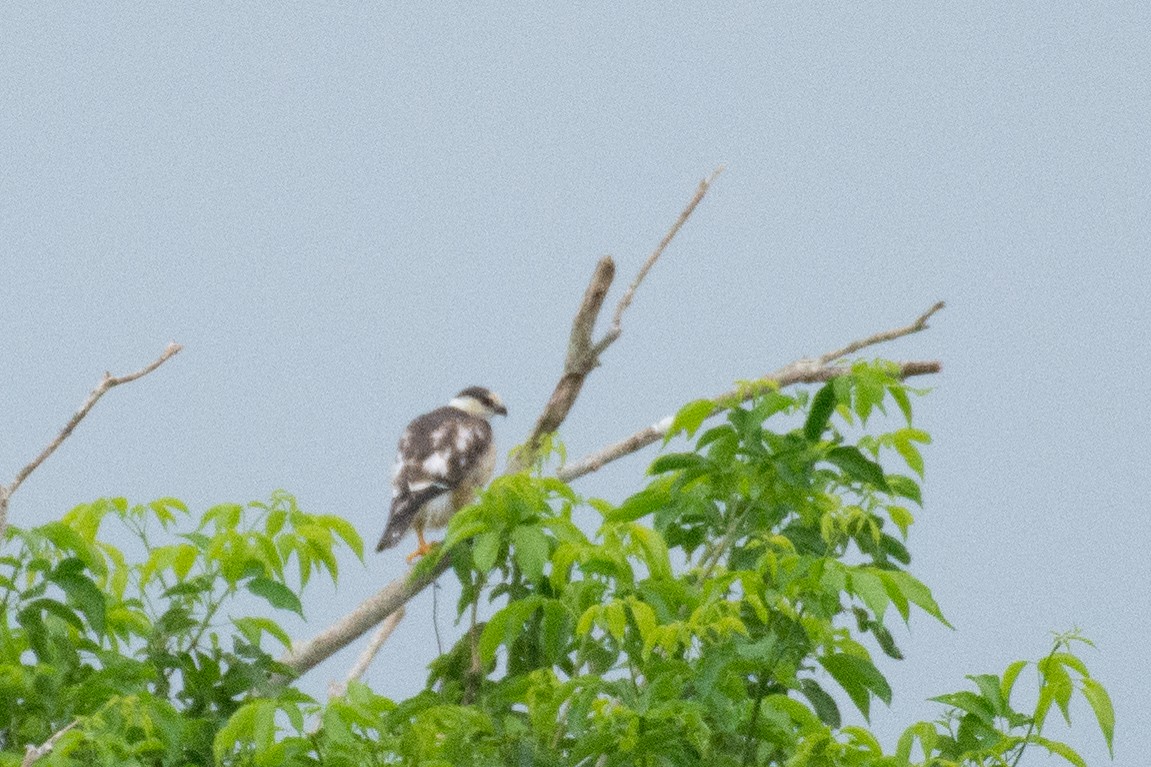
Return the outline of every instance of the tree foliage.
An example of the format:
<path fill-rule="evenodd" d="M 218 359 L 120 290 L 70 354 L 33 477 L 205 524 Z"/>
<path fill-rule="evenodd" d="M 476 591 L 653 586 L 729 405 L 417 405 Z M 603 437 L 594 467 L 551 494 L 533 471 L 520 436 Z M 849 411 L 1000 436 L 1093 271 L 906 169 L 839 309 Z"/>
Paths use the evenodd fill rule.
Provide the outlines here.
<path fill-rule="evenodd" d="M 338 578 L 340 549 L 362 554 L 360 538 L 344 519 L 306 514 L 283 492 L 264 503 L 216 505 L 194 520 L 181 502 L 167 498 L 139 506 L 112 498 L 76 507 L 57 523 L 9 532 L 0 566 L 0 765 L 20 765 L 24 751 L 69 727 L 39 765 L 558 765 L 1015 765 L 1024 749 L 1042 749 L 1079 766 L 1084 762 L 1071 748 L 1042 734 L 1052 706 L 1069 722 L 1069 700 L 1078 693 L 1088 703 L 1110 748 L 1115 718 L 1106 692 L 1075 653 L 1077 635 L 1059 636 L 1051 652 L 1036 663 L 1012 662 L 1002 674 L 973 674 L 966 689 L 936 697 L 943 708 L 939 720 L 910 725 L 891 751 L 857 721 L 893 695 L 882 668 L 903 657 L 891 628 L 916 618 L 947 622 L 929 589 L 912 571 L 908 538 L 924 468 L 920 448 L 930 437 L 912 425 L 912 391 L 883 363 L 861 364 L 812 393 L 772 391 L 724 410 L 722 422 L 704 430 L 713 403 L 688 403 L 671 428 L 692 440 L 693 449 L 663 454 L 651 465 L 648 485 L 618 505 L 580 497 L 567 485 L 536 470 L 502 477 L 451 522 L 443 547 L 419 568 L 447 555 L 461 586 L 458 642 L 430 665 L 426 690 L 397 702 L 354 682 L 341 697 L 318 702 L 287 682 L 273 654 L 289 641 L 273 615 L 306 610 L 305 586 L 316 573 Z M 1015 684 L 1028 668 L 1038 681 L 1035 697 L 1022 704 Z M 875 434 L 870 427 L 894 419 L 900 428 Z M 257 616 L 242 613 L 256 603 L 253 594 L 269 607 Z"/>

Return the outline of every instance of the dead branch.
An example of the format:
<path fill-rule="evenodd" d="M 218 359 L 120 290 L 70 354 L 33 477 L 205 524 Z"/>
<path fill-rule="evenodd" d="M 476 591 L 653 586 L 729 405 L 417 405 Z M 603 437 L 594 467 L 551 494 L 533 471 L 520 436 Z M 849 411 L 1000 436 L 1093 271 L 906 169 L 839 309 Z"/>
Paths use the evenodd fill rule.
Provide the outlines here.
<path fill-rule="evenodd" d="M 432 567 L 425 570 L 419 567 L 394 580 L 374 595 L 363 602 L 350 613 L 311 639 L 292 646 L 279 660 L 298 676 L 303 674 L 353 641 L 405 605 L 407 601 L 419 593 L 450 567 L 450 560 L 445 555 Z M 283 683 L 284 679 L 277 679 L 273 681 Z"/>
<path fill-rule="evenodd" d="M 24 758 L 21 763 L 21 767 L 30 767 L 41 758 L 49 754 L 61 737 L 81 722 L 77 719 L 51 736 L 40 746 L 27 745 Z"/>
<path fill-rule="evenodd" d="M 653 266 L 692 214 L 718 176 L 724 171 L 722 164 L 709 176 L 700 182 L 694 195 L 641 268 L 617 305 L 610 328 L 595 348 L 594 352 L 596 357 L 622 334 L 622 316 L 633 300 L 635 292 Z"/>
<path fill-rule="evenodd" d="M 123 376 L 115 377 L 109 372 L 105 372 L 104 377 L 74 414 L 54 440 L 43 449 L 41 453 L 19 471 L 12 483 L 6 486 L 0 486 L 0 541 L 3 540 L 7 525 L 7 512 L 9 498 L 30 474 L 40 466 L 70 435 L 75 428 L 107 391 L 119 385 L 134 381 L 152 372 L 182 349 L 181 345 L 174 342 L 169 344 L 160 357 L 140 370 Z"/>
<path fill-rule="evenodd" d="M 818 359 L 821 363 L 826 364 L 854 353 L 870 346 L 889 341 L 927 329 L 927 321 L 937 312 L 945 307 L 945 302 L 939 301 L 922 314 L 910 325 L 874 334 L 865 338 L 857 340 L 838 350 L 824 354 Z"/>
<path fill-rule="evenodd" d="M 371 597 L 334 625 L 308 641 L 295 646 L 279 660 L 298 674 L 302 674 L 336 652 L 386 618 L 429 585 L 451 566 L 446 555 L 426 572 L 402 576 Z M 714 397 L 715 407 L 713 415 L 731 404 L 749 399 L 769 389 L 805 383 L 820 383 L 849 371 L 847 365 L 823 363 L 828 354 L 815 359 L 797 360 L 764 377 Z M 672 422 L 670 415 L 647 428 L 559 470 L 555 476 L 567 481 L 586 475 L 617 459 L 635 452 L 663 438 Z M 927 327 L 922 321 L 907 327 L 875 334 L 853 344 L 856 350 L 916 332 Z M 899 374 L 903 378 L 940 372 L 942 363 L 935 361 L 901 362 Z"/>
<path fill-rule="evenodd" d="M 591 341 L 595 324 L 616 270 L 611 257 L 604 257 L 598 262 L 573 321 L 563 373 L 552 395 L 520 451 L 509 462 L 507 473 L 521 471 L 532 464 L 545 436 L 555 431 L 563 422 L 579 394 L 586 377 L 599 363 L 599 355 L 620 336 L 622 317 L 643 279 L 703 198 L 722 167 L 700 183 L 696 193 L 643 266 L 617 306 L 611 327 L 599 342 Z M 313 639 L 294 646 L 279 660 L 300 676 L 398 610 L 451 567 L 446 555 L 428 569 L 419 568 L 398 578 Z M 771 374 L 713 398 L 713 415 L 730 405 L 750 398 L 770 388 L 825 381 L 848 372 L 848 365 L 832 363 L 862 349 L 923 330 L 929 318 L 943 306 L 941 301 L 907 326 L 877 333 L 816 358 L 796 361 Z M 558 477 L 566 482 L 595 471 L 610 462 L 660 440 L 667 432 L 673 420 L 671 416 L 556 472 Z M 942 363 L 931 361 L 901 362 L 899 375 L 904 378 L 939 372 Z"/>
<path fill-rule="evenodd" d="M 509 463 L 508 472 L 515 473 L 531 465 L 538 454 L 543 438 L 557 430 L 569 413 L 589 373 L 599 365 L 600 356 L 622 333 L 622 318 L 640 284 L 702 200 L 713 182 L 723 169 L 722 165 L 699 184 L 694 195 L 645 262 L 617 304 L 610 327 L 599 341 L 592 341 L 596 322 L 615 274 L 615 265 L 610 256 L 603 257 L 598 263 L 573 320 L 563 372 L 533 429 Z"/>
<path fill-rule="evenodd" d="M 797 360 L 762 378 L 711 398 L 715 406 L 709 417 L 736 403 L 748 400 L 770 389 L 802 383 L 821 383 L 848 372 L 847 366 L 831 364 L 835 361 L 866 348 L 928 329 L 927 320 L 946 305 L 940 300 L 909 325 L 877 333 L 855 341 L 837 350 L 823 354 L 818 358 Z M 556 476 L 566 482 L 596 471 L 607 463 L 635 452 L 663 438 L 673 422 L 673 416 L 668 416 L 622 440 L 557 470 Z M 937 373 L 941 370 L 941 363 L 934 361 L 902 362 L 899 374 L 901 378 Z"/>
<path fill-rule="evenodd" d="M 405 608 L 402 604 L 383 621 L 355 663 L 350 669 L 342 683 L 335 683 L 329 687 L 329 697 L 334 697 L 344 694 L 350 682 L 360 680 L 376 656 L 403 618 L 405 613 Z"/>
<path fill-rule="evenodd" d="M 748 385 L 710 399 L 716 404 L 709 418 L 736 402 L 745 401 L 768 390 L 803 383 L 819 383 L 849 372 L 849 367 L 841 365 L 814 364 L 809 360 L 799 360 Z M 560 468 L 556 473 L 557 478 L 567 482 L 598 470 L 608 463 L 635 452 L 664 438 L 673 422 L 673 416 L 668 416 L 614 444 L 610 445 L 575 462 Z M 902 362 L 899 374 L 901 378 L 936 373 L 941 370 L 941 363 L 934 361 Z"/>

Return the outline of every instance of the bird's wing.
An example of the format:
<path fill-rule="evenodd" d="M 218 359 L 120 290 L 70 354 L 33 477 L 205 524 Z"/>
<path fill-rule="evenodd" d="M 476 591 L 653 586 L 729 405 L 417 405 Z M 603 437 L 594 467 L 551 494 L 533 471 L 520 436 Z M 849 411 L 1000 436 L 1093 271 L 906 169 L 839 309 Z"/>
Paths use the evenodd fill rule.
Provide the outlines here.
<path fill-rule="evenodd" d="M 377 547 L 377 551 L 393 546 L 411 526 L 420 509 L 429 501 L 456 488 L 469 476 L 491 446 L 491 428 L 487 421 L 450 407 L 444 407 L 419 417 L 408 426 L 399 442 L 397 458 L 393 473 L 393 499 L 387 525 Z"/>

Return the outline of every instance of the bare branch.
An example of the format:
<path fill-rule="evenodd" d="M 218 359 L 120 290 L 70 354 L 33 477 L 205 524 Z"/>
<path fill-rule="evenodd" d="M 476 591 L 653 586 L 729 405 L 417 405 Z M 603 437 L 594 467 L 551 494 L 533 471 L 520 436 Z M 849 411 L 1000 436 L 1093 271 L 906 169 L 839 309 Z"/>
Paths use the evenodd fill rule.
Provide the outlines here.
<path fill-rule="evenodd" d="M 21 767 L 30 767 L 41 758 L 49 754 L 62 736 L 80 723 L 79 719 L 73 721 L 68 725 L 51 736 L 41 746 L 36 746 L 30 745 L 26 746 L 25 756 L 21 763 Z"/>
<path fill-rule="evenodd" d="M 940 300 L 909 325 L 877 333 L 856 341 L 838 350 L 827 353 L 814 360 L 808 359 L 798 360 L 750 384 L 739 387 L 712 398 L 715 405 L 712 415 L 737 402 L 745 401 L 768 389 L 803 383 L 822 382 L 848 372 L 847 366 L 831 364 L 835 361 L 865 348 L 915 333 L 927 328 L 927 320 L 945 306 Z M 597 470 L 607 463 L 635 452 L 663 438 L 672 424 L 672 415 L 637 432 L 623 440 L 606 447 L 558 470 L 556 476 L 566 482 Z M 902 363 L 899 375 L 904 378 L 935 373 L 941 371 L 941 362 L 926 361 Z"/>
<path fill-rule="evenodd" d="M 446 556 L 430 569 L 417 575 L 410 573 L 394 581 L 331 627 L 307 642 L 296 645 L 279 660 L 299 674 L 304 673 L 392 614 L 449 568 Z M 738 402 L 745 401 L 769 389 L 804 383 L 819 383 L 849 372 L 849 365 L 829 362 L 855 351 L 922 330 L 928 317 L 942 307 L 940 302 L 911 325 L 875 334 L 843 348 L 848 350 L 823 355 L 816 359 L 797 360 L 766 376 L 713 397 L 714 406 L 713 415 Z M 593 472 L 610 462 L 635 452 L 662 439 L 672 424 L 673 416 L 668 417 L 618 442 L 562 468 L 555 474 L 560 480 L 569 481 Z M 913 361 L 901 363 L 898 375 L 903 378 L 938 373 L 943 365 L 937 361 Z"/>
<path fill-rule="evenodd" d="M 599 363 L 599 357 L 622 333 L 622 316 L 632 301 L 636 291 L 650 270 L 700 203 L 716 178 L 724 169 L 721 165 L 709 176 L 701 181 L 694 195 L 645 262 L 617 305 L 611 326 L 600 340 L 593 343 L 592 338 L 596 321 L 615 274 L 615 266 L 610 256 L 605 256 L 598 263 L 574 318 L 563 373 L 545 407 L 532 430 L 508 465 L 508 473 L 518 472 L 530 465 L 538 453 L 544 437 L 557 430 L 567 416 L 581 391 L 587 376 Z"/>
<path fill-rule="evenodd" d="M 346 691 L 348 683 L 360 680 L 373 660 L 405 615 L 405 608 L 402 604 L 383 621 L 355 663 L 349 671 L 342 685 L 342 689 Z"/>
<path fill-rule="evenodd" d="M 713 416 L 736 402 L 745 401 L 772 388 L 779 388 L 802 383 L 820 383 L 849 372 L 849 367 L 841 365 L 823 365 L 810 360 L 799 360 L 748 385 L 712 398 L 715 408 L 709 417 Z M 557 478 L 567 482 L 598 470 L 608 463 L 635 452 L 662 439 L 667 433 L 673 421 L 673 416 L 668 416 L 622 440 L 561 468 L 556 473 Z M 941 363 L 933 360 L 901 363 L 899 376 L 903 378 L 941 372 Z"/>
<path fill-rule="evenodd" d="M 0 540 L 2 540 L 7 526 L 7 510 L 9 497 L 18 489 L 25 479 L 45 461 L 70 435 L 74 429 L 105 393 L 116 386 L 136 380 L 152 372 L 182 349 L 181 345 L 174 342 L 169 344 L 159 358 L 143 368 L 127 375 L 116 377 L 106 372 L 99 385 L 95 388 L 53 441 L 35 458 L 18 472 L 12 483 L 5 487 L 0 487 Z"/>
<path fill-rule="evenodd" d="M 610 328 L 596 345 L 594 352 L 596 357 L 622 334 L 622 316 L 633 300 L 635 292 L 655 263 L 660 257 L 703 199 L 716 179 L 724 170 L 724 166 L 721 165 L 699 183 L 695 194 L 682 211 L 653 252 L 649 256 L 617 305 Z"/>
<path fill-rule="evenodd" d="M 870 346 L 889 341 L 924 330 L 928 327 L 927 320 L 938 311 L 944 308 L 946 302 L 938 301 L 911 324 L 907 326 L 878 333 L 856 341 L 838 350 L 824 354 L 819 358 L 820 362 L 825 364 L 854 353 Z"/>
<path fill-rule="evenodd" d="M 430 568 L 424 569 L 417 566 L 414 570 L 396 579 L 362 603 L 346 616 L 308 641 L 293 645 L 291 649 L 280 658 L 279 662 L 289 667 L 297 675 L 301 675 L 347 645 L 404 606 L 406 602 L 429 585 L 450 567 L 450 559 L 445 555 Z M 278 678 L 276 682 L 286 681 Z"/>
<path fill-rule="evenodd" d="M 566 417 L 579 394 L 586 376 L 599 362 L 593 351 L 592 335 L 596 321 L 615 274 L 615 265 L 610 256 L 605 256 L 598 262 L 573 321 L 563 372 L 549 400 L 528 437 L 509 463 L 508 470 L 512 474 L 527 467 L 538 452 L 544 436 L 556 430 Z"/>

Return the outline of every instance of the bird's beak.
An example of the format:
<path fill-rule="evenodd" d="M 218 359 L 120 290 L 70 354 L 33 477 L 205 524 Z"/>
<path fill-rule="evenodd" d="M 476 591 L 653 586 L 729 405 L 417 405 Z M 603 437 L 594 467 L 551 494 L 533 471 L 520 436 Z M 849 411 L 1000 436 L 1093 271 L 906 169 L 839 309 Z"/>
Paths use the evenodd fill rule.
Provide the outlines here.
<path fill-rule="evenodd" d="M 507 416 L 507 410 L 505 406 L 501 404 L 494 408 L 493 412 L 500 415 Z"/>

